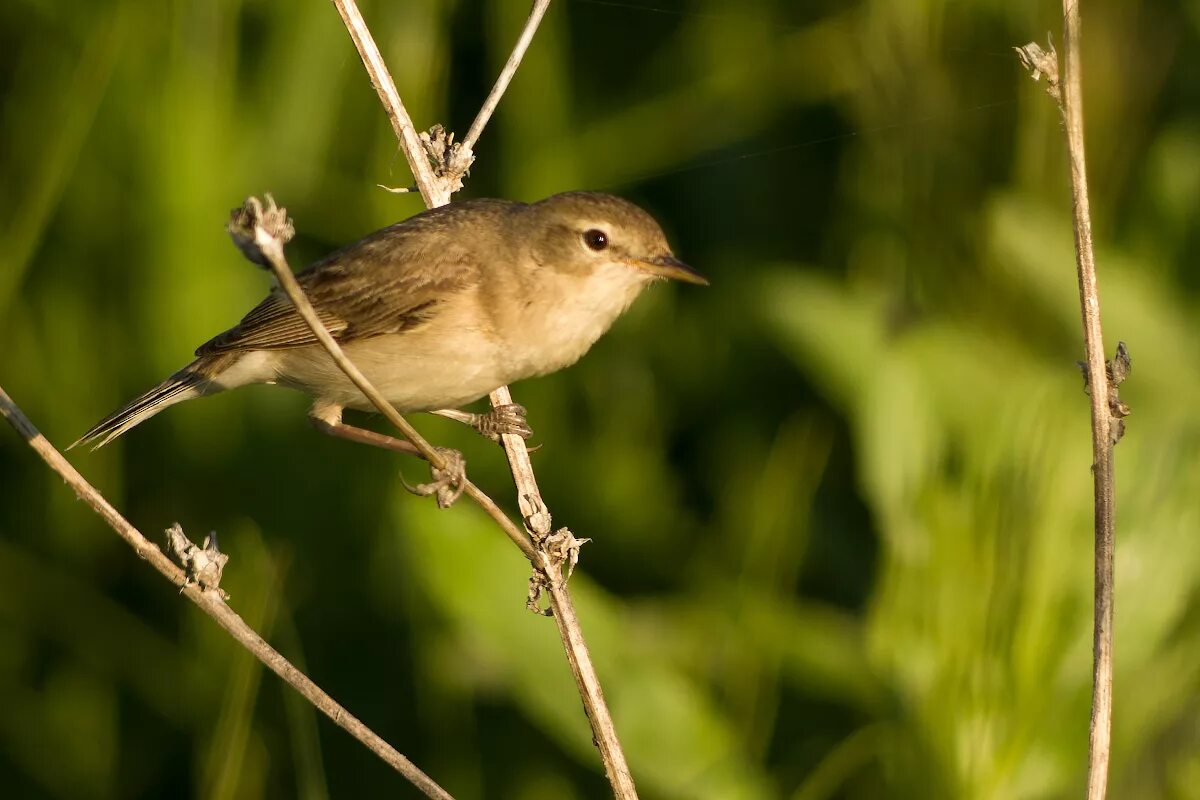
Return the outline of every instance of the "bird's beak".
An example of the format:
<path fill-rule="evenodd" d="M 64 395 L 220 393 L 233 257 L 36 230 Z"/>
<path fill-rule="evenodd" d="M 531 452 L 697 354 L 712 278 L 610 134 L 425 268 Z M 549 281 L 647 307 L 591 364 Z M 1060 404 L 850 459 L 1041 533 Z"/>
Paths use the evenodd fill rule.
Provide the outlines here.
<path fill-rule="evenodd" d="M 701 285 L 708 285 L 709 281 L 695 270 L 672 255 L 668 254 L 648 259 L 636 259 L 633 263 L 637 268 L 656 276 Z"/>

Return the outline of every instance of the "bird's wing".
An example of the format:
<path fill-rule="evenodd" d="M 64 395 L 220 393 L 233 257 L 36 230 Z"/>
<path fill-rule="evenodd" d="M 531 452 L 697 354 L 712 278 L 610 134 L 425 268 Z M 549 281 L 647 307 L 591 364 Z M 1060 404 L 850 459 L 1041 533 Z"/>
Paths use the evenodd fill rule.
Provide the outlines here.
<path fill-rule="evenodd" d="M 441 237 L 433 239 L 403 223 L 380 231 L 332 255 L 296 276 L 318 315 L 335 339 L 344 342 L 411 330 L 433 318 L 444 300 L 478 282 L 478 265 L 466 249 Z M 317 339 L 283 292 L 277 288 L 232 328 L 211 339 L 195 352 L 199 356 L 239 350 L 296 348 L 317 343 Z"/>

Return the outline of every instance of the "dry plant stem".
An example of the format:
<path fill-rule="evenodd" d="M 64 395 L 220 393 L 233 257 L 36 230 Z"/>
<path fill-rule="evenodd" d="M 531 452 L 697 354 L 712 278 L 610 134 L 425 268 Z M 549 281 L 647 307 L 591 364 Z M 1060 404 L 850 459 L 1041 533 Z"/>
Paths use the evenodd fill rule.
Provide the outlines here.
<path fill-rule="evenodd" d="M 595 670 L 563 575 L 560 561 L 550 556 L 540 547 L 534 566 L 545 573 L 554 615 L 569 663 L 581 695 L 605 769 L 616 798 L 637 798 L 636 788 L 622 750 L 615 726 L 604 698 L 599 678 Z M 501 439 L 516 485 L 522 518 L 529 519 L 544 509 L 525 441 L 518 435 L 502 435 Z M 490 403 L 495 407 L 513 403 L 508 386 L 503 386 L 490 394 Z"/>
<path fill-rule="evenodd" d="M 1093 702 L 1091 710 L 1087 799 L 1102 800 L 1106 795 L 1111 744 L 1113 657 L 1114 503 L 1114 472 L 1112 424 L 1109 396 L 1110 388 L 1106 371 L 1090 216 L 1085 157 L 1082 102 L 1080 50 L 1080 22 L 1078 0 L 1064 0 L 1064 74 L 1062 78 L 1062 109 L 1069 156 L 1073 197 L 1077 266 L 1091 403 L 1095 508 L 1095 577 Z"/>
<path fill-rule="evenodd" d="M 470 153 L 487 123 L 490 119 L 522 60 L 543 17 L 550 5 L 550 0 L 535 0 L 527 21 L 515 46 L 489 95 L 486 99 L 462 142 L 463 150 Z"/>
<path fill-rule="evenodd" d="M 386 110 L 396 135 L 400 142 L 424 201 L 430 207 L 444 205 L 450 201 L 450 192 L 436 177 L 413 123 L 401 101 L 394 83 L 377 47 L 354 0 L 333 0 L 360 55 L 370 78 Z"/>
<path fill-rule="evenodd" d="M 548 586 L 555 619 L 573 675 L 581 693 L 593 731 L 594 742 L 599 749 L 606 772 L 615 797 L 621 800 L 635 800 L 638 796 L 632 775 L 627 765 L 613 721 L 607 707 L 599 679 L 593 667 L 576 613 L 559 564 L 543 558 L 543 570 L 548 578 Z"/>
<path fill-rule="evenodd" d="M 407 422 L 345 355 L 340 346 L 320 321 L 286 261 L 281 242 L 260 225 L 255 225 L 255 242 L 261 250 L 278 282 L 319 341 L 337 365 L 355 385 L 389 421 L 399 429 L 407 440 L 413 443 L 420 455 L 436 467 L 445 467 L 445 461 L 440 453 L 422 437 L 411 424 Z"/>
<path fill-rule="evenodd" d="M 523 535 L 521 549 L 537 570 L 545 573 L 557 626 L 615 797 L 621 800 L 636 800 L 637 794 L 576 614 L 558 562 L 541 545 L 535 550 Z M 410 164 L 414 166 L 414 178 L 427 205 L 432 208 L 449 203 L 452 192 L 449 182 L 441 180 L 429 170 L 426 152 L 391 80 L 390 75 L 353 0 L 334 0 L 350 32 Z M 513 75 L 548 6 L 548 0 L 538 0 L 506 66 L 471 128 L 465 141 L 471 146 L 476 142 Z M 501 437 L 512 470 L 523 518 L 529 519 L 531 514 L 544 510 L 525 443 L 519 436 L 506 435 Z M 466 492 L 496 519 L 498 510 L 488 497 L 469 483 Z M 493 408 L 514 402 L 507 387 L 501 387 L 489 395 Z M 306 320 L 315 332 L 322 325 L 314 315 Z M 471 148 L 463 147 L 468 156 Z"/>
<path fill-rule="evenodd" d="M 222 599 L 219 591 L 202 589 L 198 584 L 188 582 L 186 573 L 122 516 L 47 440 L 0 386 L 0 413 L 52 470 L 127 543 L 206 614 L 212 618 L 238 642 L 340 727 L 361 742 L 414 785 L 427 797 L 436 800 L 453 800 L 452 796 L 407 759 L 335 701 L 263 639 L 235 612 Z"/>
<path fill-rule="evenodd" d="M 255 225 L 255 241 L 280 285 L 321 344 L 336 364 L 375 407 L 383 415 L 414 445 L 422 457 L 436 467 L 445 467 L 445 461 L 440 453 L 423 438 L 350 360 L 336 341 L 321 322 L 286 261 L 280 241 L 259 225 Z M 530 560 L 534 559 L 535 553 L 527 537 L 482 490 L 469 481 L 464 481 L 464 491 L 488 513 Z"/>

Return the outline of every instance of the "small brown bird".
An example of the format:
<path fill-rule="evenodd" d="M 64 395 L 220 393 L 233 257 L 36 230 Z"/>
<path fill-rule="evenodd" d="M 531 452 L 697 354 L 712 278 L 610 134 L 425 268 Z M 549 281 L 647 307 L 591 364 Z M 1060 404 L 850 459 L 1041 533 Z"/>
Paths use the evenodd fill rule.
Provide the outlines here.
<path fill-rule="evenodd" d="M 659 224 L 645 211 L 623 199 L 602 193 L 574 192 L 556 195 L 533 204 L 490 199 L 471 200 L 430 210 L 371 234 L 296 275 L 324 324 L 365 375 L 400 412 L 431 411 L 495 432 L 498 420 L 458 410 L 502 385 L 556 371 L 577 361 L 652 280 L 666 278 L 706 285 L 705 278 L 674 257 Z M 327 431 L 340 427 L 343 408 L 370 410 L 369 402 L 334 364 L 282 291 L 276 288 L 238 324 L 199 347 L 194 361 L 97 424 L 72 446 L 94 442 L 100 447 L 172 404 L 249 384 L 279 384 L 305 391 L 315 399 L 309 415 Z M 504 418 L 515 432 L 528 430 L 510 415 Z"/>

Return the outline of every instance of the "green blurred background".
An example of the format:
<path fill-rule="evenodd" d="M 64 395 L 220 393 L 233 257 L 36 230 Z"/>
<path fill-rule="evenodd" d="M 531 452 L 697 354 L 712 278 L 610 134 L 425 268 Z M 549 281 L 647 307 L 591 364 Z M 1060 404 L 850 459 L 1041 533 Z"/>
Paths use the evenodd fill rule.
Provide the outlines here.
<path fill-rule="evenodd" d="M 652 209 L 685 259 L 713 278 L 710 289 L 668 285 L 650 292 L 582 362 L 564 373 L 515 387 L 544 446 L 533 458 L 556 522 L 590 538 L 572 588 L 643 798 L 1064 798 L 1081 796 L 1086 756 L 1092 590 L 1090 450 L 1065 165 L 1057 110 L 1020 69 L 1009 47 L 1060 30 L 1058 3 L 1003 0 L 861 2 L 557 0 L 481 144 L 465 195 L 538 199 L 576 187 L 614 190 Z M 336 10 L 329 2 L 8 0 L 0 9 L 0 383 L 59 446 L 188 360 L 195 345 L 235 322 L 268 288 L 223 233 L 227 212 L 249 195 L 271 190 L 297 220 L 296 266 L 420 209 L 420 200 L 378 190 L 411 178 Z M 234 607 L 344 704 L 460 798 L 599 799 L 608 792 L 552 623 L 523 611 L 528 566 L 479 511 L 465 502 L 444 513 L 402 491 L 397 471 L 419 481 L 421 465 L 317 435 L 305 421 L 306 399 L 282 389 L 253 388 L 174 408 L 100 451 L 70 458 L 148 536 L 178 520 L 196 540 L 212 529 L 233 558 L 225 580 Z M 0 776 L 4 797 L 99 798 L 416 797 L 416 792 L 262 669 L 130 552 L 10 432 L 0 431 Z M 1084 4 L 1086 113 L 1107 347 L 1128 341 L 1135 371 L 1121 392 L 1135 410 L 1118 453 L 1117 639 L 1113 798 L 1200 798 L 1200 344 L 1195 213 L 1200 196 L 1200 2 L 1098 0 Z M 363 6 L 415 121 L 465 130 L 524 21 L 526 2 L 375 1 Z M 434 441 L 464 449 L 473 478 L 513 509 L 512 483 L 498 449 L 441 419 L 416 420 Z"/>

